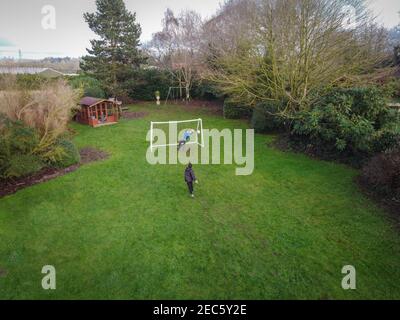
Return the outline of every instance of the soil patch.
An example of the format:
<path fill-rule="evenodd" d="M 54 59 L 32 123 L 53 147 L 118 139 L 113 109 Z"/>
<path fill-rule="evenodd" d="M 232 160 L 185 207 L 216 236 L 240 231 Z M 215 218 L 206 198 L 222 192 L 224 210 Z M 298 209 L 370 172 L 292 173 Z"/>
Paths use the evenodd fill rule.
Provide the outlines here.
<path fill-rule="evenodd" d="M 358 184 L 360 191 L 366 195 L 370 199 L 374 202 L 378 204 L 382 209 L 389 213 L 391 219 L 396 225 L 400 231 L 400 203 L 399 199 L 396 199 L 392 197 L 386 197 L 376 193 L 372 191 L 370 187 L 366 184 L 360 176 L 355 178 L 355 182 Z"/>
<path fill-rule="evenodd" d="M 122 113 L 122 118 L 131 120 L 133 119 L 137 119 L 145 117 L 150 113 L 146 112 L 134 112 L 126 111 Z"/>
<path fill-rule="evenodd" d="M 8 272 L 4 269 L 0 268 L 0 278 L 5 278 L 7 276 Z"/>
<path fill-rule="evenodd" d="M 333 162 L 339 164 L 344 164 L 352 167 L 358 169 L 362 168 L 365 163 L 367 159 L 366 157 L 362 158 L 358 158 L 353 155 L 349 154 L 344 154 L 340 155 L 334 150 L 328 149 L 323 146 L 317 146 L 313 144 L 301 144 L 294 142 L 292 143 L 290 138 L 288 134 L 283 133 L 276 133 L 277 135 L 276 139 L 269 145 L 280 151 L 285 152 L 291 152 L 305 155 L 311 158 L 320 160 L 325 161 Z"/>
<path fill-rule="evenodd" d="M 79 163 L 84 164 L 103 160 L 108 158 L 109 156 L 108 152 L 102 151 L 91 147 L 87 147 L 80 150 L 81 162 Z"/>
<path fill-rule="evenodd" d="M 81 162 L 66 168 L 61 169 L 53 168 L 45 168 L 38 172 L 30 176 L 14 179 L 4 180 L 0 180 L 0 198 L 9 195 L 13 194 L 20 190 L 33 185 L 45 182 L 64 175 L 75 171 L 82 165 L 101 160 L 108 158 L 109 154 L 103 151 L 94 148 L 88 147 L 80 150 Z"/>

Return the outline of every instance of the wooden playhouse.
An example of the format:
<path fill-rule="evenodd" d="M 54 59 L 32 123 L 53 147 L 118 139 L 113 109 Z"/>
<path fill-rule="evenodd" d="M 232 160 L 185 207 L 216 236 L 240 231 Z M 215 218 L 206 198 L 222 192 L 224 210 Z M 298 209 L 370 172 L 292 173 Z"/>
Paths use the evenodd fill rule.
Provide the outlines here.
<path fill-rule="evenodd" d="M 97 127 L 106 125 L 110 125 L 118 123 L 120 114 L 120 106 L 117 100 L 111 99 L 99 99 L 91 97 L 84 97 L 80 102 L 80 109 L 75 117 L 76 121 L 80 123 L 89 125 L 93 127 Z"/>

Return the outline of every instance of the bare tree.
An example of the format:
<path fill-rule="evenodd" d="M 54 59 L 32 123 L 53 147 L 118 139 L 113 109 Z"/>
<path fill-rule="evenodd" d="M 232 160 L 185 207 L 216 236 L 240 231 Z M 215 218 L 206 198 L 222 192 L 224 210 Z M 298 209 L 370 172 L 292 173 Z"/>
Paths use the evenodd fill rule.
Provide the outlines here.
<path fill-rule="evenodd" d="M 163 22 L 163 30 L 153 35 L 152 41 L 146 45 L 149 53 L 156 62 L 158 66 L 169 71 L 173 76 L 177 82 L 182 94 L 183 88 L 185 88 L 186 94 L 186 99 L 190 99 L 190 92 L 196 71 L 200 68 L 200 61 L 199 57 L 200 41 L 202 26 L 202 20 L 199 14 L 193 11 L 183 11 L 176 17 L 170 8 L 166 10 Z"/>
<path fill-rule="evenodd" d="M 400 22 L 396 27 L 392 28 L 389 32 L 389 50 L 393 51 L 394 55 L 394 62 L 396 65 L 400 65 Z M 400 13 L 399 11 L 399 15 L 400 17 Z"/>
<path fill-rule="evenodd" d="M 254 18 L 256 15 L 257 6 L 255 0 L 232 0 L 225 3 L 225 4 L 216 14 L 213 18 L 204 23 L 202 36 L 203 52 L 205 52 L 211 47 L 214 53 L 220 55 L 231 54 L 237 51 L 243 41 L 254 41 L 255 31 Z"/>
<path fill-rule="evenodd" d="M 238 101 L 251 105 L 265 100 L 287 101 L 281 112 L 283 116 L 289 116 L 297 111 L 308 107 L 310 100 L 318 90 L 335 84 L 347 77 L 369 71 L 383 59 L 386 37 L 385 31 L 374 24 L 374 19 L 366 8 L 362 0 L 339 1 L 325 0 L 231 0 L 215 19 L 214 26 L 227 31 L 235 16 L 246 16 L 246 23 L 233 33 L 223 33 L 227 37 L 235 37 L 234 49 L 224 46 L 211 46 L 215 51 L 216 67 L 209 72 L 209 78 L 219 85 L 222 91 Z"/>

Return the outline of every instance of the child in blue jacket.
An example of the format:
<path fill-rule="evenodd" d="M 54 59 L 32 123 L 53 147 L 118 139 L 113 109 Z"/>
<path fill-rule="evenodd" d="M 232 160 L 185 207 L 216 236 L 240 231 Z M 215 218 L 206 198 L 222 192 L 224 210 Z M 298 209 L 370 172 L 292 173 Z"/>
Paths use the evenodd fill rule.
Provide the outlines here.
<path fill-rule="evenodd" d="M 188 129 L 190 130 L 186 130 L 183 135 L 183 140 L 180 140 L 178 143 L 178 152 L 181 148 L 181 147 L 190 141 L 192 134 L 193 136 L 194 130 L 192 129 Z"/>

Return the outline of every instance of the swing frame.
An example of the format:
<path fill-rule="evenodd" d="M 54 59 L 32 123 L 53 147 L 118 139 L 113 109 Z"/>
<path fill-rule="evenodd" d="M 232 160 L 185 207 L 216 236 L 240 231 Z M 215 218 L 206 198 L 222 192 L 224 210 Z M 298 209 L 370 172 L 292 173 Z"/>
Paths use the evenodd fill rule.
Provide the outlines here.
<path fill-rule="evenodd" d="M 180 93 L 179 91 L 185 91 L 187 90 L 186 87 L 169 87 L 167 96 L 165 101 L 164 104 L 165 105 L 167 104 L 170 97 L 171 95 L 172 97 L 173 98 L 169 100 L 173 100 L 177 101 L 181 99 L 182 101 L 186 101 L 188 99 L 184 98 L 183 96 L 181 92 Z M 173 90 L 178 90 L 180 96 L 176 98 L 175 97 L 174 92 L 176 92 Z M 186 97 L 186 92 L 185 93 L 185 97 Z"/>

